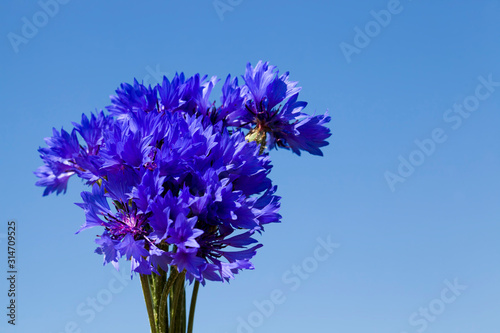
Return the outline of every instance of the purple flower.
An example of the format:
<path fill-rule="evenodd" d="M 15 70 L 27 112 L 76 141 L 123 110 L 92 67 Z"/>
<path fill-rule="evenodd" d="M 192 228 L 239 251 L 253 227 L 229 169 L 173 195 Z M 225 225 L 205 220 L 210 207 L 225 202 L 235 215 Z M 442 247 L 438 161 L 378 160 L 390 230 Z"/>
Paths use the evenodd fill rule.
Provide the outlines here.
<path fill-rule="evenodd" d="M 296 86 L 297 82 L 290 81 L 288 72 L 280 75 L 274 66 L 259 61 L 254 68 L 248 63 L 244 77 L 245 85 L 243 91 L 245 98 L 245 110 L 238 113 L 241 126 L 247 126 L 251 129 L 247 137 L 252 141 L 256 141 L 264 147 L 271 149 L 275 147 L 290 149 L 299 156 L 301 149 L 315 155 L 323 155 L 320 148 L 329 144 L 326 140 L 331 135 L 329 129 L 323 126 L 331 120 L 326 114 L 322 116 L 312 116 L 301 112 L 308 103 L 301 101 L 297 101 L 300 88 Z"/>
<path fill-rule="evenodd" d="M 53 136 L 45 139 L 48 147 L 39 149 L 41 159 L 44 161 L 44 165 L 39 167 L 34 174 L 41 179 L 37 181 L 36 186 L 45 186 L 44 196 L 54 192 L 58 194 L 66 191 L 68 180 L 73 175 L 77 175 L 91 184 L 99 178 L 99 174 L 98 170 L 100 163 L 97 157 L 102 140 L 101 136 L 103 131 L 110 126 L 110 118 L 103 118 L 98 120 L 92 115 L 90 123 L 86 116 L 82 117 L 83 125 L 79 125 L 71 131 L 71 135 L 62 128 L 60 132 L 53 128 Z M 81 134 L 84 140 L 88 140 L 86 146 L 80 144 L 77 136 L 77 132 Z"/>
<path fill-rule="evenodd" d="M 103 231 L 96 240 L 96 253 L 104 255 L 104 264 L 110 263 L 118 268 L 120 257 L 130 261 L 132 273 L 151 274 L 174 267 L 185 272 L 188 281 L 228 281 L 241 270 L 253 268 L 251 260 L 261 246 L 253 236 L 263 231 L 266 224 L 280 222 L 280 197 L 268 176 L 272 168 L 269 155 L 261 154 L 262 146 L 287 148 L 298 154 L 303 150 L 319 156 L 331 132 L 324 125 L 331 119 L 326 116 L 310 116 L 301 112 L 307 103 L 297 101 L 299 87 L 288 79 L 288 72 L 279 76 L 275 67 L 259 62 L 254 69 L 248 64 L 243 86 L 238 86 L 238 79 L 228 76 L 223 86 L 220 107 L 210 102 L 210 95 L 218 79 L 197 75 L 186 78 L 183 73 L 175 75 L 171 81 L 164 77 L 163 82 L 155 87 L 147 87 L 135 80 L 133 84 L 121 84 L 107 109 L 111 114 L 84 115 L 71 132 L 53 130 L 53 136 L 46 139 L 47 147 L 38 149 L 44 163 L 35 173 L 39 179 L 36 184 L 45 187 L 44 194 L 66 192 L 68 178 L 75 174 L 91 187 L 91 192 L 81 192 L 83 203 L 77 203 L 85 212 L 85 222 L 78 231 L 96 227 Z"/>

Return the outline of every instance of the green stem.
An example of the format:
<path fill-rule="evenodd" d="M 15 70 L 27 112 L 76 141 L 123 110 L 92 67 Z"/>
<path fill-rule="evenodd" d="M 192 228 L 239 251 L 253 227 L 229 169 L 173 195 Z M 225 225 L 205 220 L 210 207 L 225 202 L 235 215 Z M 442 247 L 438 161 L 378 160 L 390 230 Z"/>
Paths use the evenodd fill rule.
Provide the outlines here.
<path fill-rule="evenodd" d="M 182 316 L 186 317 L 185 316 L 185 308 L 183 309 L 181 308 L 182 304 L 182 297 L 184 290 L 185 271 L 181 272 L 176 280 L 173 301 L 174 299 L 173 306 L 173 320 L 171 321 L 172 327 L 172 333 L 178 333 L 182 332 Z"/>
<path fill-rule="evenodd" d="M 198 291 L 200 283 L 198 280 L 196 280 L 194 286 L 191 299 L 189 316 L 188 329 L 187 333 L 192 333 L 194 321 L 194 317 L 196 304 Z"/>
<path fill-rule="evenodd" d="M 182 314 L 180 314 L 180 328 L 181 326 L 180 332 L 185 333 L 186 331 L 186 299 L 185 284 L 183 284 L 181 294 L 181 304 Z"/>
<path fill-rule="evenodd" d="M 159 326 L 160 328 L 159 333 L 166 333 L 168 328 L 168 324 L 167 307 L 167 301 L 172 287 L 177 278 L 178 274 L 176 270 L 171 270 L 170 276 L 167 282 L 164 287 L 160 300 L 159 311 Z"/>
<path fill-rule="evenodd" d="M 173 333 L 173 326 L 175 321 L 174 312 L 175 308 L 174 303 L 174 293 L 175 284 L 172 286 L 173 290 L 169 293 L 168 297 L 168 301 L 169 307 L 168 305 L 169 315 L 169 323 L 170 333 Z"/>
<path fill-rule="evenodd" d="M 157 274 L 151 274 L 152 278 L 153 278 L 154 290 L 153 298 L 154 304 L 155 317 L 157 320 L 156 324 L 158 333 L 162 333 L 162 331 L 160 327 L 159 328 L 160 308 L 161 298 L 164 287 L 166 283 L 166 273 L 160 268 L 158 268 L 158 273 L 160 273 L 159 275 Z"/>
<path fill-rule="evenodd" d="M 143 274 L 140 274 L 141 283 L 145 300 L 146 305 L 152 333 L 156 333 L 156 328 L 154 312 L 154 308 L 152 302 L 152 298 L 149 281 L 148 276 Z"/>
<path fill-rule="evenodd" d="M 157 303 L 156 296 L 156 282 L 154 278 L 153 274 L 149 275 L 147 275 L 147 277 L 150 289 L 151 294 L 151 298 L 153 307 L 153 310 L 155 321 L 158 315 L 156 307 Z"/>

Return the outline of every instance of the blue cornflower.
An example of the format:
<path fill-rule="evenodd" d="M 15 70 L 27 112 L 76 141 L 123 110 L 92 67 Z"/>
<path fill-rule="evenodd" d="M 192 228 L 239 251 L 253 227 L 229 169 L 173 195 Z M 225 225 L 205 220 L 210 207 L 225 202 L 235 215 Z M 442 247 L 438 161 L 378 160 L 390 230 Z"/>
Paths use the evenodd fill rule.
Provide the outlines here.
<path fill-rule="evenodd" d="M 255 67 L 248 64 L 243 78 L 245 82 L 242 92 L 245 97 L 245 111 L 239 110 L 238 115 L 240 125 L 251 128 L 248 136 L 249 140 L 260 142 L 263 148 L 269 148 L 280 147 L 291 150 L 298 155 L 304 150 L 314 155 L 323 155 L 320 148 L 328 145 L 327 139 L 331 134 L 329 129 L 323 125 L 330 121 L 330 117 L 326 115 L 320 115 L 312 116 L 302 112 L 307 103 L 302 101 L 297 101 L 300 88 L 296 86 L 297 82 L 290 81 L 288 72 L 280 75 L 275 66 L 271 66 L 266 62 L 259 61 Z"/>
<path fill-rule="evenodd" d="M 263 147 L 283 147 L 299 154 L 303 150 L 319 156 L 331 131 L 324 125 L 331 120 L 328 116 L 311 116 L 301 112 L 307 103 L 297 100 L 299 89 L 287 73 L 279 75 L 275 67 L 260 61 L 254 68 L 248 63 L 243 85 L 239 87 L 237 78 L 228 76 L 223 85 L 220 108 L 210 101 L 210 95 L 218 79 L 196 74 L 189 78 L 177 73 L 170 82 L 166 77 L 155 87 L 147 87 L 135 80 L 133 84 L 121 84 L 107 109 L 110 114 L 84 115 L 71 132 L 54 130 L 52 137 L 46 139 L 47 147 L 39 149 L 44 164 L 35 173 L 39 178 L 37 185 L 45 187 L 44 195 L 66 191 L 68 179 L 73 175 L 83 178 L 92 190 L 81 194 L 83 202 L 78 204 L 85 212 L 85 222 L 78 232 L 93 227 L 102 228 L 102 234 L 98 236 L 96 252 L 104 256 L 104 264 L 118 265 L 120 258 L 130 259 L 132 272 L 151 274 L 174 267 L 191 281 L 195 279 L 203 283 L 207 280 L 227 281 L 242 269 L 254 269 L 251 260 L 261 246 L 253 236 L 263 231 L 266 224 L 280 222 L 280 197 L 276 195 L 276 188 L 268 177 L 272 167 L 269 154 L 262 154 Z"/>
<path fill-rule="evenodd" d="M 92 113 L 89 121 L 86 115 L 82 115 L 82 124 L 73 123 L 75 127 L 70 134 L 63 129 L 59 132 L 54 128 L 52 137 L 45 139 L 48 147 L 44 148 L 39 148 L 40 156 L 45 163 L 35 171 L 35 175 L 41 179 L 35 185 L 45 187 L 44 196 L 54 192 L 58 194 L 62 192 L 66 192 L 67 184 L 70 177 L 76 174 L 81 178 L 87 180 L 87 184 L 91 184 L 98 180 L 101 176 L 99 169 L 103 161 L 100 157 L 100 148 L 104 143 L 104 137 L 114 125 L 114 121 L 112 117 L 106 116 L 101 112 L 97 117 Z M 80 144 L 77 134 L 80 134 L 86 144 Z"/>

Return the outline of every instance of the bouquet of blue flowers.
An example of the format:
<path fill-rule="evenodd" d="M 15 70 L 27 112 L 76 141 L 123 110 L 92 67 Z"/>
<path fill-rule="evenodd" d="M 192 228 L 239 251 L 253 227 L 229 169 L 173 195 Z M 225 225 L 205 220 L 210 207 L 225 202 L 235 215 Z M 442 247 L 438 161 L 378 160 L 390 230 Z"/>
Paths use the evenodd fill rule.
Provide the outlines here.
<path fill-rule="evenodd" d="M 266 224 L 280 222 L 280 197 L 276 195 L 276 188 L 268 177 L 272 167 L 268 151 L 274 148 L 290 149 L 299 156 L 303 150 L 315 155 L 322 155 L 320 148 L 327 145 L 330 131 L 325 125 L 331 118 L 325 114 L 312 116 L 302 112 L 307 103 L 299 100 L 297 82 L 289 81 L 289 73 L 280 74 L 275 67 L 259 61 L 254 68 L 248 63 L 241 87 L 229 74 L 224 83 L 219 107 L 209 100 L 211 92 L 218 80 L 197 74 L 187 79 L 182 72 L 154 87 L 147 87 L 135 80 L 133 85 L 121 84 L 107 109 L 109 113 L 82 115 L 81 123 L 75 123 L 72 132 L 53 130 L 53 136 L 45 139 L 47 147 L 39 149 L 44 165 L 36 169 L 37 185 L 45 188 L 43 195 L 65 192 L 69 178 L 74 175 L 84 179 L 92 189 L 81 193 L 83 202 L 78 204 L 85 212 L 86 221 L 77 232 L 94 227 L 102 227 L 103 233 L 95 240 L 98 246 L 95 252 L 104 256 L 104 264 L 110 263 L 118 269 L 120 257 L 130 261 L 131 271 L 140 275 L 152 333 L 192 332 L 195 306 L 199 285 L 211 281 L 229 281 L 241 270 L 254 268 L 250 261 L 261 246 L 255 238 L 256 233 L 262 233 Z M 187 319 L 185 282 L 194 285 Z"/>

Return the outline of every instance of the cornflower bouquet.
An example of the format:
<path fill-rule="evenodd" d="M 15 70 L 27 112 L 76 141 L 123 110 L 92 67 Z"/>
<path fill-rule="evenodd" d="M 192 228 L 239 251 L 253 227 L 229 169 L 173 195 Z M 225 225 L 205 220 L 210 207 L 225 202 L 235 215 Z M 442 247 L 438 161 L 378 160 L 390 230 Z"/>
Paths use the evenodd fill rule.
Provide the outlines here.
<path fill-rule="evenodd" d="M 271 170 L 269 151 L 274 148 L 285 148 L 299 155 L 303 151 L 322 156 L 320 148 L 327 145 L 330 130 L 324 125 L 331 120 L 326 114 L 312 116 L 302 112 L 307 103 L 299 100 L 297 82 L 289 81 L 289 72 L 280 75 L 277 68 L 261 61 L 253 67 L 248 63 L 241 87 L 229 74 L 223 85 L 219 107 L 209 101 L 211 91 L 218 80 L 197 74 L 188 78 L 182 73 L 153 87 L 147 87 L 135 80 L 133 84 L 121 84 L 107 109 L 109 113 L 83 114 L 80 123 L 75 123 L 71 132 L 53 129 L 53 136 L 45 139 L 47 147 L 39 149 L 44 165 L 36 169 L 37 185 L 45 188 L 43 195 L 66 192 L 68 180 L 73 174 L 82 178 L 91 189 L 81 193 L 83 203 L 77 203 L 85 212 L 86 221 L 77 232 L 99 226 L 104 231 L 96 240 L 96 253 L 104 256 L 104 264 L 110 263 L 118 270 L 120 257 L 130 261 L 132 275 L 139 272 L 152 333 L 192 332 L 195 306 L 199 285 L 211 281 L 229 281 L 241 270 L 254 268 L 250 261 L 261 246 L 254 236 L 263 232 L 266 224 L 280 222 L 280 197 L 276 195 L 276 188 L 268 176 Z M 194 284 L 187 317 L 186 284 Z"/>

